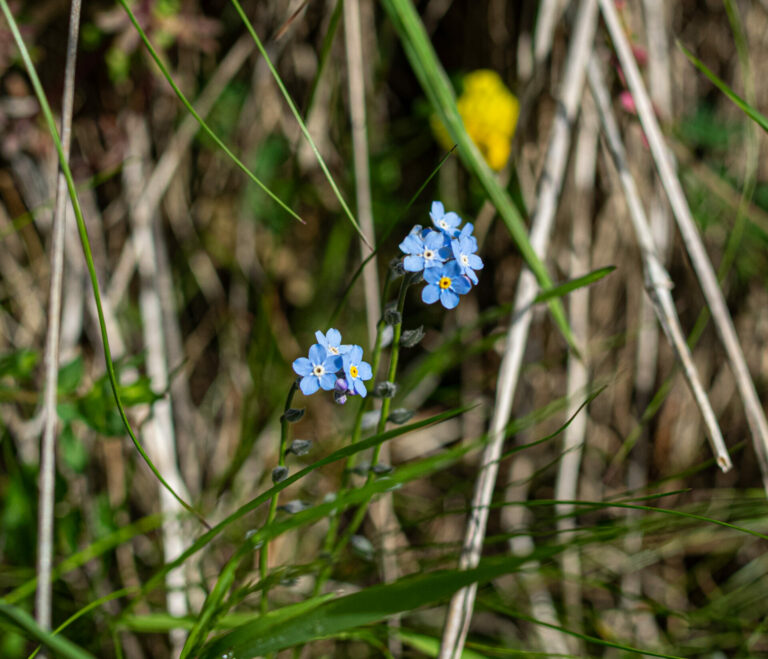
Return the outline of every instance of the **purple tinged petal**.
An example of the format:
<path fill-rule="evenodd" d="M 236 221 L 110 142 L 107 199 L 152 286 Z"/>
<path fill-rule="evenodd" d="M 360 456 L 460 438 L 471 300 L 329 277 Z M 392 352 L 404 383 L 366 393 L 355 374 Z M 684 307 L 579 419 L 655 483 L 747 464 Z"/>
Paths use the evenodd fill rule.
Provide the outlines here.
<path fill-rule="evenodd" d="M 314 364 L 321 364 L 326 360 L 327 352 L 323 345 L 315 344 L 309 348 L 309 360 Z"/>
<path fill-rule="evenodd" d="M 301 390 L 304 395 L 308 396 L 316 392 L 319 388 L 319 382 L 317 377 L 310 375 L 304 377 L 301 381 L 299 386 Z"/>
<path fill-rule="evenodd" d="M 334 390 L 340 393 L 346 392 L 348 388 L 348 384 L 345 378 L 338 378 L 337 379 L 334 385 Z"/>
<path fill-rule="evenodd" d="M 330 391 L 334 389 L 335 385 L 337 379 L 335 374 L 327 372 L 319 378 L 319 383 L 321 388 L 326 391 Z"/>
<path fill-rule="evenodd" d="M 403 267 L 406 271 L 411 272 L 418 272 L 424 269 L 425 265 L 425 260 L 420 256 L 410 255 L 406 256 L 403 262 Z"/>
<path fill-rule="evenodd" d="M 459 301 L 459 296 L 450 289 L 443 289 L 440 293 L 440 301 L 443 306 L 447 309 L 453 309 L 458 305 Z"/>
<path fill-rule="evenodd" d="M 305 357 L 302 357 L 295 359 L 292 366 L 294 371 L 297 375 L 306 376 L 310 375 L 312 372 L 312 364 L 309 359 Z"/>
<path fill-rule="evenodd" d="M 440 289 L 435 284 L 431 284 L 422 289 L 422 298 L 423 302 L 427 304 L 431 304 L 435 302 L 439 299 L 440 295 Z"/>

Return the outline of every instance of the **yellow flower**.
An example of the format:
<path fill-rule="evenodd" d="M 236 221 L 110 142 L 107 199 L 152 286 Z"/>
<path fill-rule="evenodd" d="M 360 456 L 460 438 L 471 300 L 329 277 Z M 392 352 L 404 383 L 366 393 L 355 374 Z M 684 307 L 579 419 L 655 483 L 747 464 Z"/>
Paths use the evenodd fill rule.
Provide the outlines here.
<path fill-rule="evenodd" d="M 509 157 L 519 112 L 519 107 L 517 99 L 504 84 L 499 75 L 495 71 L 482 69 L 468 74 L 463 78 L 463 91 L 457 102 L 457 107 L 464 123 L 466 131 L 483 155 L 489 167 L 497 171 L 503 168 Z M 438 117 L 432 116 L 431 127 L 438 142 L 447 150 L 454 145 L 447 130 Z"/>

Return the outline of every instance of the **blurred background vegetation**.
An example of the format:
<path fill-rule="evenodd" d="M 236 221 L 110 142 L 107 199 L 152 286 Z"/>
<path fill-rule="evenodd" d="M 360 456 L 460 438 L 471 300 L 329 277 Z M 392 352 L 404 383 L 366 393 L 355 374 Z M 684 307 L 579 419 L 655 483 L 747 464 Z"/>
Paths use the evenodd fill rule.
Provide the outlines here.
<path fill-rule="evenodd" d="M 134 428 L 144 429 L 156 400 L 171 400 L 176 454 L 170 458 L 188 499 L 214 523 L 272 486 L 283 403 L 293 377 L 290 365 L 328 324 L 361 261 L 361 244 L 233 5 L 225 1 L 135 0 L 131 7 L 179 86 L 221 140 L 305 223 L 299 223 L 248 179 L 196 126 L 150 58 L 122 6 L 95 0 L 83 7 L 70 161 L 89 232 L 124 401 Z M 517 541 L 579 554 L 577 574 L 551 555 L 481 587 L 466 656 L 563 656 L 549 644 L 555 632 L 567 656 L 636 656 L 610 643 L 689 657 L 768 657 L 766 503 L 752 440 L 722 347 L 703 310 L 706 305 L 677 232 L 668 231 L 668 265 L 682 327 L 695 334 L 693 356 L 733 457 L 734 469 L 724 475 L 715 467 L 697 409 L 662 335 L 640 309 L 644 293 L 641 260 L 613 166 L 599 145 L 593 187 L 578 189 L 572 155 L 546 264 L 554 281 L 569 280 L 574 215 L 588 215 L 588 270 L 615 264 L 616 271 L 589 289 L 588 337 L 584 349 L 590 377 L 576 404 L 604 386 L 584 411 L 586 427 L 576 498 L 597 504 L 568 513 L 574 528 L 559 535 L 554 487 L 563 452 L 560 435 L 503 460 L 484 555 L 527 552 Z M 427 332 L 420 346 L 402 352 L 396 407 L 416 411 L 415 421 L 464 405 L 476 406 L 461 416 L 393 439 L 388 459 L 396 468 L 482 437 L 491 414 L 509 309 L 524 260 L 477 180 L 453 153 L 429 179 L 452 145 L 411 68 L 399 34 L 382 5 L 360 0 L 372 211 L 380 280 L 410 226 L 426 223 L 433 198 L 475 223 L 485 265 L 480 282 L 453 313 L 422 304 L 417 290 L 406 301 L 405 325 Z M 58 403 L 59 427 L 55 520 L 53 627 L 81 613 L 62 634 L 97 657 L 171 657 L 178 651 L 162 579 L 148 592 L 137 593 L 165 564 L 159 484 L 128 442 L 105 375 L 103 347 L 73 217 L 68 218 Z M 768 394 L 768 185 L 763 134 L 674 46 L 677 38 L 757 109 L 768 109 L 768 86 L 762 76 L 768 52 L 768 6 L 762 1 L 737 1 L 735 23 L 720 1 L 681 0 L 661 5 L 672 107 L 659 113 L 696 221 L 721 283 L 761 400 Z M 32 613 L 36 556 L 39 447 L 56 152 L 7 25 L 0 21 L 0 593 L 8 603 Z M 531 51 L 540 5 L 534 1 L 427 0 L 414 4 L 459 97 L 479 72 L 500 95 L 458 105 L 468 131 L 525 218 L 530 213 L 556 107 L 576 2 L 560 2 L 548 60 L 534 68 Z M 348 204 L 357 207 L 342 3 L 336 0 L 280 1 L 242 3 Z M 335 562 L 327 592 L 356 592 L 382 582 L 384 556 L 394 557 L 398 576 L 456 567 L 477 469 L 477 449 L 439 469 L 418 471 L 392 495 L 392 517 L 367 522 L 353 546 Z M 568 347 L 543 306 L 537 309 L 515 402 L 508 448 L 524 446 L 561 428 L 567 419 Z M 303 656 L 434 656 L 445 612 L 445 597 L 406 614 L 396 628 L 381 620 L 306 645 Z M 60 109 L 69 5 L 62 0 L 9 2 L 55 113 Z M 320 519 L 272 539 L 273 609 L 311 598 L 328 519 Z M 210 541 L 184 572 L 183 595 L 191 622 L 244 535 L 265 522 L 263 505 Z M 652 162 L 603 25 L 594 42 L 607 71 L 636 182 L 649 203 L 656 187 Z M 314 442 L 311 454 L 293 458 L 292 471 L 345 446 L 355 410 L 316 395 L 300 402 L 307 412 L 294 434 Z M 174 167 L 148 229 L 155 256 L 153 280 L 143 273 L 132 209 L 164 158 Z M 234 590 L 216 613 L 213 635 L 258 616 L 256 559 L 239 564 Z M 152 288 L 161 302 L 167 391 L 152 390 L 141 296 Z M 344 464 L 336 461 L 308 474 L 280 497 L 315 505 L 337 490 Z M 369 348 L 363 286 L 357 282 L 333 322 L 347 341 Z M 647 2 L 617 3 L 643 72 L 648 73 Z M 28 656 L 36 644 L 4 617 L 0 621 L 0 657 Z M 598 504 L 670 492 L 646 505 L 701 516 L 689 517 Z M 535 623 L 537 596 L 546 598 L 563 635 Z M 659 336 L 658 359 L 637 349 L 644 329 Z M 184 546 L 201 535 L 201 526 L 183 520 Z M 743 530 L 709 523 L 703 517 L 729 522 Z"/>

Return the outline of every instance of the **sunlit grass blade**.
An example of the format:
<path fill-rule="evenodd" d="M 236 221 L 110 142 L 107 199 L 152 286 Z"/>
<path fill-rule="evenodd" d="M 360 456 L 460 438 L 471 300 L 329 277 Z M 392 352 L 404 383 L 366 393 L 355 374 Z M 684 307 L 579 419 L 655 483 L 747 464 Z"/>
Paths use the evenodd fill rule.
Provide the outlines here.
<path fill-rule="evenodd" d="M 534 303 L 541 303 L 555 298 L 562 297 L 573 291 L 590 285 L 598 281 L 615 270 L 617 266 L 607 266 L 595 270 L 583 276 L 569 280 L 552 288 L 544 290 L 535 298 Z"/>
<path fill-rule="evenodd" d="M 433 108 L 447 129 L 453 141 L 458 145 L 459 155 L 465 165 L 478 179 L 503 220 L 527 265 L 535 275 L 542 289 L 552 288 L 553 284 L 545 267 L 529 242 L 525 223 L 510 197 L 490 170 L 482 155 L 467 133 L 457 107 L 454 91 L 411 0 L 386 0 L 383 4 L 397 32 L 413 70 Z M 552 299 L 549 303 L 555 323 L 572 348 L 577 349 L 561 303 L 558 299 Z"/>
<path fill-rule="evenodd" d="M 298 471 L 265 491 L 239 508 L 211 529 L 202 535 L 174 560 L 166 564 L 143 584 L 139 596 L 133 603 L 137 603 L 144 596 L 162 583 L 167 573 L 181 565 L 192 556 L 204 548 L 225 529 L 235 522 L 265 503 L 291 485 L 321 467 L 339 461 L 345 460 L 351 456 L 412 431 L 445 421 L 460 415 L 467 411 L 468 407 L 461 407 L 406 425 L 375 435 L 340 449 Z M 130 605 L 125 612 L 130 612 Z"/>
<path fill-rule="evenodd" d="M 324 604 L 299 619 L 281 623 L 268 630 L 254 631 L 248 624 L 224 636 L 210 644 L 200 656 L 204 659 L 212 659 L 227 651 L 233 652 L 235 656 L 257 656 L 304 643 L 385 619 L 390 616 L 444 600 L 460 588 L 478 582 L 486 582 L 499 576 L 516 571 L 519 567 L 533 559 L 544 561 L 549 559 L 558 551 L 550 548 L 536 549 L 531 556 L 496 557 L 482 561 L 474 570 L 446 570 L 402 579 L 393 583 L 375 586 Z"/>
<path fill-rule="evenodd" d="M 176 84 L 162 60 L 150 41 L 128 4 L 125 0 L 118 0 L 129 17 L 148 51 L 163 75 L 177 96 L 189 113 L 193 116 L 207 136 L 214 141 L 217 145 L 235 164 L 242 172 L 255 183 L 275 202 L 298 221 L 305 223 L 303 219 L 289 207 L 258 178 L 223 142 L 212 130 L 205 121 L 197 112 L 183 93 Z"/>
<path fill-rule="evenodd" d="M 354 216 L 349 208 L 308 130 L 305 123 L 283 83 L 268 54 L 251 23 L 237 0 L 231 0 L 232 3 L 265 61 L 288 105 L 317 159 L 318 163 L 347 217 L 365 243 L 373 250 L 373 246 L 360 228 Z"/>
<path fill-rule="evenodd" d="M 183 500 L 167 482 L 149 457 L 133 430 L 127 417 L 119 392 L 119 387 L 111 354 L 98 281 L 86 228 L 73 177 L 63 150 L 54 118 L 33 63 L 6 0 L 0 0 L 0 5 L 17 45 L 45 119 L 48 130 L 55 144 L 61 169 L 66 179 L 68 191 L 72 204 L 92 286 L 96 306 L 108 377 L 118 411 L 124 426 L 138 452 L 158 480 L 185 509 L 196 517 L 207 527 L 207 522 L 192 506 Z"/>
<path fill-rule="evenodd" d="M 63 657 L 67 659 L 94 659 L 93 655 L 71 642 L 41 628 L 29 614 L 22 610 L 0 600 L 0 616 L 6 619 L 12 626 L 17 628 L 28 638 L 38 642 L 45 646 L 55 653 L 57 657 Z"/>
<path fill-rule="evenodd" d="M 735 104 L 749 117 L 761 127 L 764 131 L 768 132 L 768 119 L 745 100 L 735 93 L 732 88 L 723 81 L 679 41 L 676 44 L 697 69 L 702 73 Z"/>
<path fill-rule="evenodd" d="M 406 644 L 420 652 L 430 657 L 438 657 L 440 642 L 439 638 L 422 634 L 401 628 L 393 630 Z M 461 659 L 484 659 L 486 656 L 468 649 L 463 649 L 461 655 Z"/>

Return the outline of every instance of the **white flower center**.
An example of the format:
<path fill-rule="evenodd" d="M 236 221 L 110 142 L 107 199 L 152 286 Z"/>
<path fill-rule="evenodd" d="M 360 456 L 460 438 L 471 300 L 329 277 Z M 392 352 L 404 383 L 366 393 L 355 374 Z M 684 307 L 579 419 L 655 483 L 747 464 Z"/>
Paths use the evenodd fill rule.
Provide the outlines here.
<path fill-rule="evenodd" d="M 324 367 L 320 364 L 316 364 L 313 368 L 313 375 L 320 377 L 324 375 L 325 371 Z"/>
<path fill-rule="evenodd" d="M 444 230 L 449 230 L 450 226 L 448 224 L 445 220 L 440 220 L 439 224 L 441 228 L 446 229 Z"/>
<path fill-rule="evenodd" d="M 434 258 L 434 252 L 431 250 L 427 248 L 426 247 L 423 253 L 423 258 L 430 260 Z"/>
<path fill-rule="evenodd" d="M 463 265 L 468 266 L 469 264 L 469 260 L 467 255 L 463 254 L 461 256 L 461 261 Z"/>
<path fill-rule="evenodd" d="M 339 353 L 339 349 L 337 347 L 333 346 L 328 346 L 328 350 L 331 354 L 336 355 L 340 354 Z"/>

